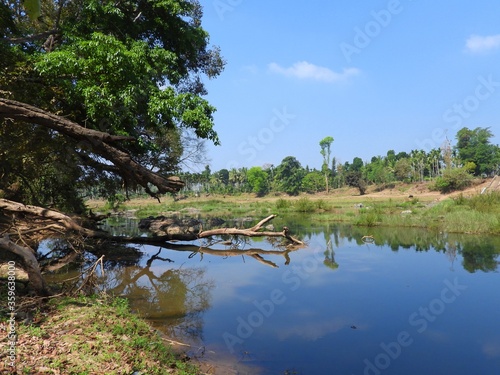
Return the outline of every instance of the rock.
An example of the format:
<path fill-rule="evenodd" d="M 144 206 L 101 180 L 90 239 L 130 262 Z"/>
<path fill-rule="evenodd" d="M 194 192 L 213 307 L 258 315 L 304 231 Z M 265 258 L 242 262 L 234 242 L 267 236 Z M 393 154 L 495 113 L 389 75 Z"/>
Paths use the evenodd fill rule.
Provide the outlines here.
<path fill-rule="evenodd" d="M 210 218 L 208 221 L 208 225 L 213 226 L 219 226 L 225 223 L 225 220 L 221 218 L 215 217 L 214 218 Z"/>
<path fill-rule="evenodd" d="M 401 214 L 406 215 L 406 214 L 410 214 L 413 212 L 410 210 L 405 210 L 401 212 Z"/>
<path fill-rule="evenodd" d="M 151 217 L 140 220 L 139 227 L 143 230 L 147 230 L 157 236 L 176 235 L 176 236 L 185 235 L 190 235 L 199 233 L 201 229 L 201 221 L 191 218 L 179 219 L 171 217 L 158 216 L 157 218 Z"/>

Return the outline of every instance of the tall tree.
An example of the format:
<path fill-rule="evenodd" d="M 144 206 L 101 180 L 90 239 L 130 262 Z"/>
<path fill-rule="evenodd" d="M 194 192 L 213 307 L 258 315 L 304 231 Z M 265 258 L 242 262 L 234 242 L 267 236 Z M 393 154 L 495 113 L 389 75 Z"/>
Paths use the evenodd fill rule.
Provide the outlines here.
<path fill-rule="evenodd" d="M 334 140 L 331 136 L 328 136 L 323 139 L 320 142 L 321 151 L 320 152 L 323 157 L 322 171 L 325 176 L 325 180 L 326 192 L 327 194 L 329 191 L 329 186 L 328 181 L 330 173 L 329 166 L 330 164 L 331 146 Z"/>
<path fill-rule="evenodd" d="M 0 100 L 0 156 L 2 163 L 0 186 L 5 196 L 32 203 L 76 210 L 81 203 L 76 198 L 81 190 L 98 184 L 111 194 L 115 188 L 142 185 L 151 195 L 180 189 L 183 183 L 165 179 L 175 171 L 186 149 L 186 139 L 208 139 L 218 144 L 219 140 L 213 128 L 213 108 L 203 97 L 206 92 L 201 77 L 216 78 L 225 66 L 217 47 L 210 47 L 208 34 L 201 26 L 202 8 L 196 0 L 141 1 L 79 0 L 69 2 L 44 0 L 38 20 L 29 19 L 22 9 L 20 0 L 0 4 Z"/>

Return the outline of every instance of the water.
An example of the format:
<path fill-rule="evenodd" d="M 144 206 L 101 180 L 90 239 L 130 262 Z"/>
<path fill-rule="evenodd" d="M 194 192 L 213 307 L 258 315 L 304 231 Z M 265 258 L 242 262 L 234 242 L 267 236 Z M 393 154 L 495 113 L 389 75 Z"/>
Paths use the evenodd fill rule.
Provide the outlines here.
<path fill-rule="evenodd" d="M 160 330 L 176 340 L 192 344 L 191 356 L 219 361 L 229 373 L 250 374 L 340 374 L 344 375 L 415 374 L 500 374 L 500 277 L 498 273 L 500 238 L 444 234 L 410 229 L 363 228 L 335 225 L 313 225 L 297 218 L 288 218 L 277 224 L 286 223 L 294 233 L 307 241 L 308 247 L 284 253 L 264 253 L 274 248 L 265 240 L 247 241 L 239 245 L 240 249 L 222 255 L 194 252 L 192 247 L 177 251 L 150 246 L 140 246 L 141 255 L 133 265 L 121 266 L 110 262 L 105 282 L 109 291 L 129 297 L 133 308 Z M 260 255 L 241 255 L 240 250 L 260 249 Z M 373 243 L 365 243 L 361 238 L 367 235 L 373 236 Z M 211 247 L 223 250 L 229 249 L 219 244 Z"/>

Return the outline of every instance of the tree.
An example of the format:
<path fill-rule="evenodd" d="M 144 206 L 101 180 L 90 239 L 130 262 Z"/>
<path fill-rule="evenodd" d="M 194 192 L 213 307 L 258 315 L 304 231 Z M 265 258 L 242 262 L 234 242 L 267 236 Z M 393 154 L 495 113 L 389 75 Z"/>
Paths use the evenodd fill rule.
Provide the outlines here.
<path fill-rule="evenodd" d="M 411 178 L 412 173 L 412 169 L 411 164 L 408 158 L 402 158 L 398 160 L 397 160 L 394 166 L 394 174 L 396 178 L 400 181 L 402 181 L 409 182 Z"/>
<path fill-rule="evenodd" d="M 325 176 L 325 180 L 326 194 L 327 192 L 328 194 L 329 190 L 328 180 L 330 172 L 329 167 L 330 163 L 331 145 L 332 144 L 334 140 L 331 136 L 328 136 L 323 139 L 320 142 L 321 151 L 320 152 L 323 157 L 322 171 Z"/>
<path fill-rule="evenodd" d="M 386 159 L 379 157 L 373 157 L 370 163 L 365 166 L 365 173 L 366 177 L 369 182 L 377 184 L 381 184 L 389 182 L 393 180 L 392 170 L 386 165 Z"/>
<path fill-rule="evenodd" d="M 474 163 L 477 166 L 473 173 L 477 176 L 484 174 L 489 175 L 497 171 L 500 165 L 500 151 L 499 147 L 491 144 L 490 140 L 493 136 L 493 134 L 489 128 L 482 128 L 478 127 L 473 130 L 464 127 L 458 131 L 456 136 L 457 142 L 456 149 L 458 152 L 458 156 L 463 164 L 470 162 Z"/>
<path fill-rule="evenodd" d="M 351 170 L 346 173 L 345 178 L 347 185 L 358 188 L 360 195 L 364 195 L 366 191 L 366 183 L 362 177 L 362 175 L 360 171 Z"/>
<path fill-rule="evenodd" d="M 461 190 L 465 188 L 471 184 L 473 176 L 469 172 L 466 167 L 459 167 L 461 168 L 445 169 L 443 172 L 442 176 L 437 177 L 434 184 L 435 189 L 440 191 L 442 193 L 448 193 L 457 190 Z"/>
<path fill-rule="evenodd" d="M 302 180 L 302 190 L 308 193 L 314 193 L 325 190 L 325 181 L 323 178 L 322 174 L 318 171 L 314 170 L 306 174 Z"/>
<path fill-rule="evenodd" d="M 79 0 L 68 2 L 43 0 L 41 17 L 37 17 L 38 9 L 28 9 L 29 19 L 24 11 L 21 1 L 0 2 L 0 183 L 0 197 L 41 206 L 35 207 L 3 199 L 0 214 L 0 248 L 21 257 L 37 290 L 42 294 L 46 292 L 39 268 L 28 245 L 36 246 L 33 235 L 48 236 L 65 231 L 78 232 L 85 236 L 102 236 L 99 232 L 83 227 L 62 214 L 47 208 L 53 206 L 65 211 L 84 213 L 82 192 L 98 187 L 103 195 L 113 195 L 117 189 L 134 189 L 139 185 L 152 196 L 179 191 L 185 183 L 173 176 L 187 147 L 186 139 L 219 141 L 213 122 L 214 108 L 203 97 L 206 93 L 202 77 L 215 78 L 221 73 L 225 64 L 217 47 L 210 47 L 208 34 L 201 26 L 202 8 L 196 0 L 141 1 Z M 24 212 L 24 219 L 32 222 L 20 222 L 17 212 Z"/>
<path fill-rule="evenodd" d="M 352 164 L 350 164 L 349 169 L 351 171 L 360 172 L 364 165 L 364 164 L 361 158 L 357 157 L 354 157 Z"/>
<path fill-rule="evenodd" d="M 302 167 L 300 163 L 296 158 L 292 156 L 288 156 L 283 159 L 280 165 L 276 168 L 275 177 L 275 181 L 277 186 L 281 191 L 285 192 L 290 195 L 298 195 L 300 191 L 301 187 L 302 180 L 305 174 L 305 171 Z"/>
<path fill-rule="evenodd" d="M 90 0 L 69 2 L 47 1 L 43 2 L 43 23 L 26 18 L 19 2 L 1 5 L 0 42 L 1 61 L 0 94 L 2 98 L 0 110 L 0 143 L 2 166 L 0 186 L 4 196 L 30 203 L 55 206 L 63 209 L 82 210 L 79 191 L 99 184 L 105 194 L 112 194 L 119 187 L 133 188 L 140 184 L 151 196 L 180 189 L 183 183 L 167 182 L 165 178 L 175 171 L 187 146 L 185 139 L 209 139 L 218 145 L 219 141 L 213 126 L 213 108 L 202 96 L 206 93 L 201 77 L 216 78 L 225 66 L 217 47 L 211 48 L 208 43 L 208 34 L 201 26 L 202 9 L 197 1 L 123 1 L 119 2 Z"/>
<path fill-rule="evenodd" d="M 269 189 L 268 180 L 268 173 L 261 168 L 256 166 L 249 169 L 247 173 L 247 178 L 253 192 L 257 194 L 258 197 L 263 196 L 267 193 Z"/>

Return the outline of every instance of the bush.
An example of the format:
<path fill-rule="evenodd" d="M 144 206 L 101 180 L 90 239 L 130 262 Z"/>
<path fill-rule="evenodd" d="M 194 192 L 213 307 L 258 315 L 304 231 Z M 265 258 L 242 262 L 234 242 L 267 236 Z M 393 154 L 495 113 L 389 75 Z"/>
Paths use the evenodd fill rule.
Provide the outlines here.
<path fill-rule="evenodd" d="M 123 208 L 124 206 L 124 202 L 126 201 L 126 197 L 122 194 L 117 193 L 119 194 L 114 194 L 108 197 L 105 205 L 105 209 L 107 210 L 111 210 L 116 211 Z"/>
<path fill-rule="evenodd" d="M 295 211 L 302 212 L 313 212 L 315 211 L 314 202 L 313 202 L 309 199 L 305 197 L 302 197 L 295 202 L 294 207 Z"/>
<path fill-rule="evenodd" d="M 288 209 L 291 205 L 290 201 L 287 200 L 282 198 L 280 198 L 276 201 L 275 205 L 277 210 L 284 210 Z"/>
<path fill-rule="evenodd" d="M 448 169 L 443 172 L 443 175 L 437 178 L 434 184 L 434 189 L 439 191 L 442 193 L 446 193 L 458 190 L 462 190 L 470 185 L 473 179 L 472 175 L 468 172 L 466 168 L 463 167 L 461 168 Z"/>

